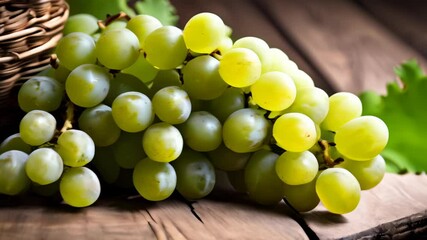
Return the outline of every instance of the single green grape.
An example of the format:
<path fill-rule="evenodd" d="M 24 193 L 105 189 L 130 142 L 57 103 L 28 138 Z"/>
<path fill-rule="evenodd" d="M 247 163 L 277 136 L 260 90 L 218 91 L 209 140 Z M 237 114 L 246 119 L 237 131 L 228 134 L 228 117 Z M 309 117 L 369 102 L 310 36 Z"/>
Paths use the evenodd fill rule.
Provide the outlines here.
<path fill-rule="evenodd" d="M 31 181 L 26 174 L 25 169 L 25 165 L 29 155 L 21 151 L 15 150 L 10 150 L 0 154 L 0 193 L 8 195 L 17 195 L 26 191 L 31 185 Z"/>
<path fill-rule="evenodd" d="M 35 150 L 29 155 L 25 166 L 25 170 L 28 177 L 34 182 L 41 185 L 45 185 L 53 183 L 59 179 L 63 171 L 63 162 L 59 154 L 54 150 L 50 148 L 40 148 Z"/>
<path fill-rule="evenodd" d="M 320 200 L 316 192 L 316 183 L 317 177 L 310 182 L 304 184 L 298 185 L 291 185 L 285 184 L 284 191 L 284 197 L 289 204 L 299 212 L 307 212 L 315 208 L 319 204 Z"/>
<path fill-rule="evenodd" d="M 65 203 L 71 206 L 76 207 L 86 207 L 92 205 L 99 198 L 101 190 L 100 182 L 96 174 L 90 169 L 86 167 L 75 167 L 69 168 L 64 172 L 60 181 L 60 193 Z"/>
<path fill-rule="evenodd" d="M 65 91 L 64 85 L 60 83 L 54 79 L 50 77 L 42 76 L 36 76 L 27 80 L 20 88 L 18 94 L 18 102 L 19 106 L 23 111 L 28 112 L 32 110 L 41 110 L 49 112 L 55 111 L 60 107 Z"/>
<path fill-rule="evenodd" d="M 32 110 L 24 115 L 24 116 L 21 120 L 19 127 L 19 132 L 22 140 L 26 143 L 32 146 L 38 146 L 43 144 L 51 140 L 55 134 L 56 126 L 56 121 L 55 117 L 51 114 L 45 111 L 39 110 Z"/>
<path fill-rule="evenodd" d="M 263 40 L 261 38 L 250 36 L 246 36 L 248 37 L 243 37 L 236 40 L 233 45 L 233 48 L 246 48 L 251 50 L 255 52 L 258 56 L 261 62 L 262 68 L 262 72 L 264 73 L 270 70 L 272 62 L 272 59 L 270 55 L 270 48 L 268 44 Z"/>
<path fill-rule="evenodd" d="M 90 14 L 83 13 L 79 13 L 68 17 L 67 22 L 66 20 L 65 25 L 63 31 L 64 36 L 70 33 L 75 32 L 82 32 L 90 35 L 95 33 L 99 28 L 98 23 L 98 19 L 92 15 Z"/>
<path fill-rule="evenodd" d="M 180 124 L 185 122 L 189 118 L 192 108 L 190 99 L 186 91 L 181 88 L 177 86 L 168 86 L 157 91 L 154 95 L 152 99 L 153 106 L 153 110 L 160 120 L 172 124 Z"/>
<path fill-rule="evenodd" d="M 240 89 L 231 87 L 226 89 L 221 96 L 220 96 L 207 102 L 207 110 L 215 116 L 223 124 L 227 118 L 234 112 L 245 107 L 245 97 L 243 91 Z"/>
<path fill-rule="evenodd" d="M 177 128 L 170 124 L 163 122 L 159 122 L 161 123 L 156 123 L 147 128 L 143 136 L 142 142 L 143 148 L 145 152 L 149 158 L 155 161 L 162 162 L 169 162 L 174 160 L 178 158 L 182 151 L 184 143 L 183 138 L 181 134 Z"/>
<path fill-rule="evenodd" d="M 262 65 L 260 60 L 256 53 L 249 49 L 245 48 L 233 48 L 226 52 L 225 52 L 220 61 L 219 69 L 218 70 L 220 75 L 225 82 L 231 86 L 239 88 L 249 87 L 257 81 L 261 75 Z"/>
<path fill-rule="evenodd" d="M 314 154 L 309 151 L 297 152 L 290 152 L 288 151 L 281 154 L 277 160 L 275 168 L 277 174 L 281 180 L 285 183 L 289 185 L 299 185 L 308 183 L 312 181 L 316 176 L 318 172 L 319 165 L 317 159 Z"/>
<path fill-rule="evenodd" d="M 147 156 L 141 144 L 143 136 L 142 132 L 134 133 L 122 132 L 118 140 L 111 146 L 112 150 L 112 156 L 116 162 L 121 168 L 128 169 L 133 169 L 139 161 Z"/>
<path fill-rule="evenodd" d="M 56 47 L 55 52 L 61 64 L 68 69 L 72 70 L 79 66 L 83 64 L 96 64 L 97 58 L 95 51 L 95 42 L 93 38 L 88 34 L 81 32 L 73 32 L 61 38 Z"/>
<path fill-rule="evenodd" d="M 64 164 L 71 167 L 80 167 L 85 165 L 90 162 L 93 158 L 95 153 L 95 145 L 91 137 L 86 133 L 80 130 L 74 129 L 69 129 L 64 132 L 59 136 L 56 144 L 55 149 L 58 152 L 62 159 Z"/>
<path fill-rule="evenodd" d="M 144 94 L 148 96 L 151 92 L 147 85 L 142 82 L 136 77 L 132 75 L 124 73 L 121 72 L 114 75 L 114 77 L 110 82 L 110 86 L 109 91 L 106 97 L 103 102 L 107 105 L 111 106 L 116 97 L 123 93 L 128 92 L 139 92 Z"/>
<path fill-rule="evenodd" d="M 16 133 L 9 136 L 1 142 L 0 147 L 0 154 L 10 150 L 18 150 L 27 153 L 27 154 L 31 153 L 32 149 L 32 146 L 24 142 L 21 137 L 19 133 Z"/>
<path fill-rule="evenodd" d="M 126 28 L 127 28 L 133 32 L 137 37 L 139 41 L 141 47 L 144 48 L 144 43 L 145 39 L 150 33 L 159 28 L 162 27 L 162 23 L 156 18 L 150 15 L 142 14 L 141 14 L 131 18 L 127 23 Z"/>
<path fill-rule="evenodd" d="M 302 113 L 306 115 L 312 119 L 316 124 L 321 124 L 326 117 L 328 113 L 329 109 L 329 98 L 326 92 L 320 88 L 314 87 L 305 87 L 307 88 L 300 89 L 297 94 L 295 100 L 291 106 L 285 112 L 297 112 Z"/>
<path fill-rule="evenodd" d="M 347 122 L 353 119 L 361 116 L 362 112 L 362 104 L 359 98 L 355 94 L 348 92 L 339 92 L 334 94 L 329 97 L 329 110 L 327 115 L 321 125 L 322 128 L 328 130 L 332 131 L 336 131 L 343 125 Z"/>

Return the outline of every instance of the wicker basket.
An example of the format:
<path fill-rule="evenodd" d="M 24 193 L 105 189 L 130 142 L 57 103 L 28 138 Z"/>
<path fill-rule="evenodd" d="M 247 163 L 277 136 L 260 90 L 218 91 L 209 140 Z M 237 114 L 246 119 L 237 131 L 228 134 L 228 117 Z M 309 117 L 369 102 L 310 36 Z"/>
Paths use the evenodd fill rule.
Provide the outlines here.
<path fill-rule="evenodd" d="M 13 87 L 19 85 L 27 79 L 48 67 L 52 51 L 61 37 L 64 24 L 67 19 L 69 12 L 67 3 L 63 0 L 0 0 L 0 105 L 3 104 L 4 99 L 7 98 Z"/>

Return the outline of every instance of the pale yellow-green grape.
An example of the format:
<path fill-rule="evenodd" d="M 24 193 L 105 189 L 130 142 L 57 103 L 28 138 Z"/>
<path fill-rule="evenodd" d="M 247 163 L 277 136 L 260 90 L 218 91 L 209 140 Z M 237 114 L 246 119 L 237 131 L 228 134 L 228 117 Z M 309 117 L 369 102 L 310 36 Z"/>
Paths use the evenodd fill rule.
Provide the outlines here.
<path fill-rule="evenodd" d="M 177 86 L 169 86 L 160 90 L 156 93 L 152 99 L 153 107 L 155 113 L 160 120 L 172 124 L 180 124 L 186 121 L 190 115 L 192 108 L 190 99 L 186 91 L 181 88 Z"/>
<path fill-rule="evenodd" d="M 82 32 L 90 35 L 95 33 L 99 28 L 98 23 L 98 19 L 92 15 L 90 14 L 83 13 L 79 13 L 68 17 L 67 22 L 66 20 L 65 25 L 63 31 L 64 36 L 70 33 L 75 32 Z"/>
<path fill-rule="evenodd" d="M 141 81 L 146 84 L 149 84 L 154 79 L 157 74 L 159 70 L 149 63 L 146 59 L 143 52 L 141 52 L 139 56 L 135 62 L 130 66 L 122 70 L 121 72 L 124 73 L 130 74 L 136 77 Z"/>
<path fill-rule="evenodd" d="M 232 48 L 233 44 L 233 40 L 229 37 L 224 37 L 221 42 L 222 43 L 218 46 L 217 50 L 218 50 L 220 54 L 223 54 Z"/>
<path fill-rule="evenodd" d="M 74 167 L 72 168 L 66 169 L 60 181 L 60 193 L 65 203 L 71 206 L 76 207 L 86 207 L 91 205 L 100 197 L 101 188 L 99 180 L 97 176 L 93 171 L 86 167 Z"/>
<path fill-rule="evenodd" d="M 73 103 L 79 106 L 88 108 L 95 106 L 102 102 L 106 97 L 109 91 L 111 75 L 106 69 L 94 64 L 83 64 L 74 69 L 68 76 L 65 85 L 65 89 L 68 96 Z"/>
<path fill-rule="evenodd" d="M 333 213 L 339 214 L 343 214 L 348 213 L 354 210 L 357 206 L 360 200 L 361 194 L 361 189 L 359 184 L 357 180 L 348 170 L 341 168 L 328 168 L 321 173 L 318 178 L 316 182 L 316 191 L 320 200 L 327 210 Z"/>
<path fill-rule="evenodd" d="M 142 144 L 144 150 L 148 157 L 152 160 L 160 162 L 169 162 L 174 160 L 178 158 L 182 151 L 184 143 L 182 136 L 178 129 L 172 125 L 164 122 L 159 122 L 161 123 L 156 123 L 147 128 L 143 135 Z"/>
<path fill-rule="evenodd" d="M 120 171 L 120 167 L 118 163 L 116 161 L 115 155 L 111 146 L 107 146 L 109 147 L 96 147 L 95 151 L 95 155 L 92 161 L 94 167 L 95 167 L 96 171 L 99 175 L 99 176 L 105 183 L 112 184 L 116 182 L 119 177 Z M 136 162 L 132 167 L 133 170 L 133 168 L 136 164 Z M 138 161 L 142 159 L 141 157 Z M 126 157 L 126 153 L 124 156 Z"/>
<path fill-rule="evenodd" d="M 235 171 L 226 171 L 227 177 L 228 180 L 231 185 L 235 191 L 242 193 L 247 193 L 247 189 L 245 179 L 245 168 L 243 168 L 243 169 Z"/>
<path fill-rule="evenodd" d="M 53 78 L 59 82 L 63 84 L 65 84 L 65 82 L 68 77 L 71 71 L 65 67 L 63 65 L 59 64 L 58 68 L 54 69 L 53 72 Z"/>
<path fill-rule="evenodd" d="M 359 98 L 355 94 L 348 92 L 339 92 L 334 94 L 329 97 L 329 111 L 326 117 L 320 126 L 324 129 L 332 131 L 337 131 L 337 129 L 347 122 L 353 119 L 361 116 L 362 112 L 362 104 Z"/>
<path fill-rule="evenodd" d="M 283 182 L 289 185 L 299 185 L 308 183 L 312 181 L 316 176 L 318 172 L 319 165 L 317 159 L 314 154 L 309 151 L 297 152 L 291 152 L 287 151 L 280 155 L 276 162 L 275 169 L 278 176 Z"/>
<path fill-rule="evenodd" d="M 118 30 L 125 29 L 127 25 L 127 21 L 121 19 L 117 19 L 111 22 L 103 29 L 101 33 L 104 33 L 111 30 Z"/>
<path fill-rule="evenodd" d="M 218 97 L 225 91 L 228 86 L 221 77 L 218 71 L 219 61 L 215 58 L 209 55 L 203 55 L 192 59 L 185 66 L 182 70 L 183 78 L 183 87 L 191 97 L 191 98 L 205 100 L 210 100 Z"/>
<path fill-rule="evenodd" d="M 184 41 L 182 30 L 174 26 L 164 26 L 155 30 L 148 35 L 145 40 L 143 49 L 146 54 L 146 58 L 148 62 L 158 69 L 163 70 L 173 69 L 182 65 L 187 56 L 188 51 L 186 45 Z"/>
<path fill-rule="evenodd" d="M 299 212 L 307 212 L 315 208 L 319 204 L 320 200 L 317 195 L 315 185 L 316 187 L 316 183 L 317 177 L 310 182 L 305 184 L 297 185 L 291 185 L 285 184 L 284 191 L 284 197 L 289 204 Z"/>
<path fill-rule="evenodd" d="M 289 107 L 293 103 L 295 99 L 297 94 L 295 85 L 291 78 L 287 74 L 280 72 L 268 72 L 261 75 L 259 79 L 251 86 L 251 91 L 253 99 L 259 106 L 267 110 L 272 111 L 281 111 Z"/>
<path fill-rule="evenodd" d="M 147 156 L 144 151 L 141 144 L 142 139 L 143 135 L 142 132 L 134 133 L 122 132 L 119 139 L 111 146 L 112 151 L 114 159 L 121 168 L 128 169 L 133 169 L 139 161 Z"/>
<path fill-rule="evenodd" d="M 151 92 L 147 85 L 142 82 L 136 77 L 135 76 L 123 73 L 118 73 L 114 75 L 114 77 L 110 82 L 110 88 L 108 93 L 106 97 L 103 102 L 108 105 L 111 106 L 116 97 L 121 94 L 126 92 L 130 92 L 133 91 L 142 93 L 148 96 Z"/>
<path fill-rule="evenodd" d="M 29 155 L 21 151 L 15 150 L 11 150 L 0 154 L 0 193 L 8 195 L 16 195 L 22 193 L 30 187 L 31 181 L 27 176 L 25 170 L 25 166 L 28 156 Z"/>
<path fill-rule="evenodd" d="M 385 174 L 386 170 L 386 164 L 384 159 L 380 154 L 374 158 L 370 160 L 364 161 L 357 161 L 346 159 L 335 167 L 340 167 L 344 168 L 348 170 L 355 176 L 358 181 L 360 185 L 362 190 L 367 190 L 372 188 L 379 184 L 383 178 Z"/>
<path fill-rule="evenodd" d="M 288 151 L 295 152 L 301 152 L 309 149 L 316 143 L 317 139 L 317 133 L 315 123 L 307 116 L 301 113 L 286 113 L 281 116 L 277 119 L 273 125 L 273 138 L 277 141 L 277 145 L 284 149 Z"/>
<path fill-rule="evenodd" d="M 236 40 L 233 45 L 233 48 L 246 48 L 251 50 L 255 52 L 258 56 L 261 62 L 262 68 L 262 72 L 264 73 L 270 70 L 270 66 L 272 62 L 272 60 L 270 56 L 270 48 L 266 42 L 260 38 L 256 37 L 248 36 L 250 37 L 244 37 Z"/>
<path fill-rule="evenodd" d="M 80 115 L 78 119 L 79 128 L 87 133 L 93 140 L 96 146 L 107 146 L 112 144 L 117 141 L 120 135 L 121 131 L 113 119 L 111 107 L 101 104 L 95 107 L 85 109 Z"/>
<path fill-rule="evenodd" d="M 230 115 L 224 123 L 223 128 L 223 140 L 225 145 L 230 149 L 235 152 L 242 153 L 253 152 L 258 150 L 268 142 L 271 132 L 271 124 L 264 116 L 265 111 L 249 108 L 245 108 L 236 111 Z"/>
<path fill-rule="evenodd" d="M 297 91 L 299 91 L 302 89 L 310 87 L 315 87 L 314 82 L 310 76 L 305 72 L 299 69 L 293 69 L 296 67 L 290 67 L 291 69 L 286 72 L 293 80 L 295 84 Z"/>
<path fill-rule="evenodd" d="M 74 129 L 69 129 L 61 134 L 58 138 L 57 143 L 55 149 L 61 157 L 65 165 L 72 167 L 80 167 L 85 165 L 90 162 L 93 158 L 95 153 L 95 145 L 93 141 L 90 136 L 86 133 L 80 130 Z"/>
<path fill-rule="evenodd" d="M 19 106 L 23 111 L 28 112 L 32 110 L 42 110 L 50 112 L 56 110 L 60 107 L 64 94 L 64 85 L 60 83 L 54 79 L 50 77 L 40 76 L 36 76 L 27 80 L 20 88 L 18 94 L 18 102 Z"/>
<path fill-rule="evenodd" d="M 329 98 L 327 94 L 324 90 L 316 87 L 309 87 L 298 90 L 294 103 L 285 111 L 287 112 L 297 112 L 302 113 L 306 115 L 312 119 L 316 124 L 320 124 L 325 118 L 328 113 L 329 109 Z"/>
<path fill-rule="evenodd" d="M 271 62 L 267 70 L 268 71 L 280 71 L 285 73 L 289 72 L 289 71 L 286 64 L 289 60 L 290 62 L 289 58 L 286 53 L 284 53 L 281 49 L 275 48 L 270 48 L 268 51 L 268 57 L 270 58 L 270 62 Z"/>
<path fill-rule="evenodd" d="M 97 58 L 95 51 L 95 42 L 93 38 L 89 35 L 85 33 L 79 32 L 73 32 L 61 38 L 56 47 L 55 52 L 61 64 L 67 68 L 67 69 L 72 70 L 77 67 L 83 64 L 96 64 Z"/>
<path fill-rule="evenodd" d="M 150 87 L 150 93 L 152 97 L 156 92 L 165 87 L 172 86 L 177 86 L 181 87 L 183 85 L 182 84 L 179 73 L 174 69 L 170 70 L 160 70 L 157 74 L 155 78 L 154 78 Z"/>
<path fill-rule="evenodd" d="M 144 198 L 151 201 L 160 201 L 165 199 L 169 197 L 174 191 L 176 186 L 177 180 L 176 172 L 170 163 L 164 162 L 160 162 L 154 161 L 148 158 L 146 158 L 137 163 L 133 171 L 133 183 L 139 194 Z"/>
<path fill-rule="evenodd" d="M 349 121 L 336 130 L 335 141 L 337 150 L 346 157 L 351 159 L 360 161 L 369 160 L 380 154 L 388 142 L 389 134 L 387 126 L 380 118 L 373 116 L 360 116 Z"/>
<path fill-rule="evenodd" d="M 18 150 L 24 152 L 28 154 L 31 153 L 32 149 L 31 145 L 28 144 L 23 141 L 19 133 L 16 133 L 9 136 L 1 142 L 0 147 L 0 154 L 10 150 Z"/>
<path fill-rule="evenodd" d="M 162 23 L 156 18 L 152 16 L 144 14 L 140 14 L 131 18 L 127 23 L 126 28 L 127 28 L 133 32 L 137 37 L 139 41 L 141 48 L 144 48 L 144 43 L 145 39 L 150 33 L 159 28 L 162 27 Z"/>
<path fill-rule="evenodd" d="M 262 65 L 260 60 L 256 53 L 249 49 L 245 48 L 233 48 L 226 52 L 222 57 L 220 61 L 219 70 L 220 75 L 225 82 L 230 85 L 234 87 L 241 88 L 247 87 L 253 84 L 258 80 L 261 75 Z"/>
<path fill-rule="evenodd" d="M 19 127 L 19 132 L 22 140 L 26 143 L 32 146 L 38 146 L 43 144 L 51 140 L 55 134 L 56 126 L 56 120 L 53 115 L 45 111 L 37 110 L 32 110 L 26 114 L 21 120 Z"/>
<path fill-rule="evenodd" d="M 207 102 L 207 110 L 215 116 L 223 124 L 228 117 L 228 116 L 234 112 L 245 107 L 245 97 L 242 90 L 237 88 L 230 87 L 225 90 L 222 95 L 214 99 Z"/>
<path fill-rule="evenodd" d="M 179 193 L 185 198 L 189 200 L 193 200 L 202 198 L 207 196 L 212 191 L 214 187 L 216 182 L 216 178 L 214 166 L 212 164 L 204 154 L 189 149 L 185 149 L 182 153 L 172 164 L 176 172 L 177 178 L 176 188 Z"/>
<path fill-rule="evenodd" d="M 192 149 L 200 152 L 204 152 L 211 151 L 215 149 L 221 144 L 222 140 L 222 126 L 218 119 L 210 113 L 205 111 L 197 111 L 191 113 L 188 119 L 183 124 L 179 126 L 179 129 L 186 145 Z"/>
<path fill-rule="evenodd" d="M 221 44 L 223 39 L 226 35 L 226 27 L 224 23 L 220 17 L 212 13 L 204 12 L 195 15 L 191 18 L 188 21 L 185 25 L 183 31 L 185 42 L 189 49 L 194 52 L 199 53 L 205 53 L 209 54 L 216 50 Z"/>
<path fill-rule="evenodd" d="M 154 113 L 150 99 L 145 95 L 139 92 L 130 91 L 120 94 L 114 101 L 112 105 L 112 114 L 115 121 L 119 128 L 127 132 L 138 132 L 142 131 L 152 124 L 154 117 Z"/>
<path fill-rule="evenodd" d="M 210 160 L 215 167 L 216 168 L 225 171 L 235 171 L 243 169 L 251 155 L 251 153 L 238 153 L 233 151 L 228 148 L 223 144 L 222 143 L 219 147 L 212 151 L 208 152 L 208 156 Z"/>
<path fill-rule="evenodd" d="M 265 205 L 272 205 L 276 204 L 281 201 L 284 196 L 284 184 L 277 175 L 275 171 L 275 167 L 276 161 L 279 156 L 275 153 L 271 152 L 267 150 L 259 150 L 252 155 L 247 164 L 245 168 L 245 181 L 248 195 L 252 199 L 258 203 Z"/>
<path fill-rule="evenodd" d="M 45 185 L 53 183 L 59 179 L 63 171 L 63 162 L 59 154 L 54 150 L 50 148 L 40 148 L 35 150 L 29 155 L 25 166 L 25 170 L 28 177 L 34 182 L 41 185 Z"/>
<path fill-rule="evenodd" d="M 140 46 L 139 41 L 136 35 L 131 31 L 125 28 L 118 28 L 109 30 L 102 33 L 96 43 L 96 55 L 100 63 L 106 67 L 110 69 L 121 70 L 126 68 L 132 65 L 137 59 L 139 55 Z"/>

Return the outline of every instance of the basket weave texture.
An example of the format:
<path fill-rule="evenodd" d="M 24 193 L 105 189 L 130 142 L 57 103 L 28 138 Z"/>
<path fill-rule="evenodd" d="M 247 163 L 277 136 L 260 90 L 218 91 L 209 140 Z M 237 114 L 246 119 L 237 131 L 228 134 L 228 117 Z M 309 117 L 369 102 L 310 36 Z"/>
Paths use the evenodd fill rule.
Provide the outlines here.
<path fill-rule="evenodd" d="M 0 0 L 0 100 L 7 98 L 10 92 L 13 87 L 19 85 L 27 79 L 48 67 L 52 51 L 62 36 L 62 30 L 69 14 L 68 6 L 65 0 Z"/>

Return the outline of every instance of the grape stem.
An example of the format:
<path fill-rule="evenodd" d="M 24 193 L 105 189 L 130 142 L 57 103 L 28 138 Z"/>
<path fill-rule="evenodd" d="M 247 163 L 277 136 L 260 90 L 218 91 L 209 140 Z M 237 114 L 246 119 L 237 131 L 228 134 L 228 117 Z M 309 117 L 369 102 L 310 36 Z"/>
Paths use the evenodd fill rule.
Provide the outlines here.
<path fill-rule="evenodd" d="M 327 167 L 333 167 L 338 164 L 342 162 L 344 160 L 341 158 L 333 159 L 330 154 L 330 146 L 334 145 L 334 143 L 330 143 L 327 141 L 322 139 L 318 141 L 318 143 L 320 146 L 322 150 L 323 160 L 324 160 Z"/>
<path fill-rule="evenodd" d="M 104 29 L 111 23 L 116 20 L 125 19 L 123 20 L 129 21 L 130 19 L 130 18 L 126 13 L 122 12 L 119 13 L 114 15 L 109 15 L 104 21 L 100 20 L 99 19 L 98 24 L 99 28 L 103 30 Z"/>
<path fill-rule="evenodd" d="M 67 109 L 66 110 L 66 118 L 64 122 L 63 126 L 60 131 L 60 133 L 62 133 L 72 128 L 72 122 L 74 118 L 74 104 L 72 104 L 69 100 L 66 104 Z"/>

